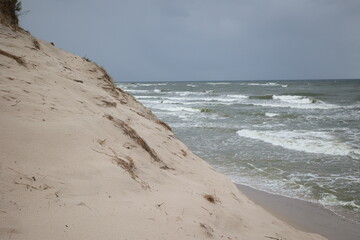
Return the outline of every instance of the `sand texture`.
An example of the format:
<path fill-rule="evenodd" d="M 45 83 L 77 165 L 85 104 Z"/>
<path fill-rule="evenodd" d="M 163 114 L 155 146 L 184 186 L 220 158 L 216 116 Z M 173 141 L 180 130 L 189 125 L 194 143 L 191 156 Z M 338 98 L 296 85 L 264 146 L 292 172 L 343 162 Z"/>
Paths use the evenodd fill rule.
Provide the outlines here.
<path fill-rule="evenodd" d="M 28 240 L 51 239 L 126 239 L 130 240 L 141 239 L 180 239 L 257 239 L 325 239 L 318 235 L 303 232 L 276 218 L 242 194 L 228 178 L 218 173 L 204 161 L 190 152 L 184 144 L 175 138 L 173 132 L 153 114 L 130 95 L 115 87 L 106 72 L 95 64 L 75 55 L 62 51 L 51 44 L 37 39 L 22 31 L 14 32 L 5 26 L 0 25 L 0 207 L 0 239 L 24 239 Z"/>

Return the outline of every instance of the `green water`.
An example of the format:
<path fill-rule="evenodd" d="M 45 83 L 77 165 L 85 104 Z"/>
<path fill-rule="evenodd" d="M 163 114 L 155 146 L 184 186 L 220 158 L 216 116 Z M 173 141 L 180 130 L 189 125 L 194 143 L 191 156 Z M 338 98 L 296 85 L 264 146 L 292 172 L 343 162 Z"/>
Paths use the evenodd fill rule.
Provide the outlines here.
<path fill-rule="evenodd" d="M 235 182 L 247 185 L 276 194 L 318 202 L 338 213 L 354 220 L 360 221 L 360 80 L 332 80 L 330 81 L 295 81 L 207 82 L 132 83 L 128 84 L 122 83 L 118 86 L 131 93 L 141 102 L 172 127 L 176 135 L 197 154 Z"/>

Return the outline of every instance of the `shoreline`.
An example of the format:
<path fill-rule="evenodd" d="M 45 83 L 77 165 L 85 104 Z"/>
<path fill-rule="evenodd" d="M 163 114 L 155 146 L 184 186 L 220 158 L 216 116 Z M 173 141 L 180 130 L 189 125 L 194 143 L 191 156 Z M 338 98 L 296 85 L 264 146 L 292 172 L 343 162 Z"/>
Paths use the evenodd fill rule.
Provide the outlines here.
<path fill-rule="evenodd" d="M 236 184 L 240 191 L 256 204 L 257 204 L 276 217 L 286 222 L 297 229 L 308 232 L 319 234 L 331 240 L 336 240 L 340 239 L 345 240 L 358 240 L 360 236 L 360 224 L 357 223 L 342 217 L 325 208 L 320 205 L 302 200 L 273 194 L 252 188 L 248 186 L 240 184 Z"/>

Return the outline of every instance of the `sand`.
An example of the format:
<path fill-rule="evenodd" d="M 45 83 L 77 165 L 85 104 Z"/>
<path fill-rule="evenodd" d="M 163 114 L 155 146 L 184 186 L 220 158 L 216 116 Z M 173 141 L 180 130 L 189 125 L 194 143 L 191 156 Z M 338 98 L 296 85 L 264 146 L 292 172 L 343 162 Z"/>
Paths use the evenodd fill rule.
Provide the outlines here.
<path fill-rule="evenodd" d="M 358 240 L 360 236 L 360 224 L 342 217 L 325 208 L 318 204 L 306 201 L 286 197 L 278 195 L 271 194 L 263 191 L 257 190 L 247 186 L 238 184 L 239 189 L 254 202 L 260 205 L 279 218 L 289 223 L 296 228 L 306 231 L 320 234 L 331 240 Z"/>
<path fill-rule="evenodd" d="M 173 239 L 255 239 L 326 239 L 317 234 L 306 233 L 277 218 L 250 200 L 226 177 L 218 173 L 204 161 L 195 155 L 181 142 L 174 135 L 170 128 L 130 95 L 115 87 L 107 73 L 94 63 L 59 49 L 47 42 L 39 40 L 21 30 L 15 32 L 0 24 L 0 168 L 0 239 L 24 239 L 28 240 L 51 239 Z"/>

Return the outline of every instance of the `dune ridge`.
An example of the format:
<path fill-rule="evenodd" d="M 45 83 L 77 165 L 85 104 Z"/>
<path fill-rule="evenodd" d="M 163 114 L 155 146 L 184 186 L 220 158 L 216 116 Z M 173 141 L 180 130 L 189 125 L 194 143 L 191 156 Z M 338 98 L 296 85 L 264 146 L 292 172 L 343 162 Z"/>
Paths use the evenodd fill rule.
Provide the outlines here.
<path fill-rule="evenodd" d="M 228 178 L 218 173 L 204 161 L 195 155 L 180 141 L 176 138 L 170 128 L 130 95 L 115 86 L 111 78 L 103 68 L 83 58 L 61 50 L 49 43 L 35 38 L 23 30 L 15 31 L 6 26 L 0 24 L 0 147 L 0 239 L 9 239 L 180 239 L 326 239 L 318 235 L 302 232 L 273 216 L 244 196 Z"/>

